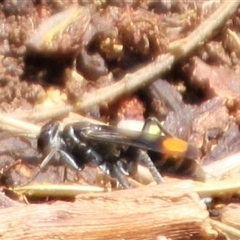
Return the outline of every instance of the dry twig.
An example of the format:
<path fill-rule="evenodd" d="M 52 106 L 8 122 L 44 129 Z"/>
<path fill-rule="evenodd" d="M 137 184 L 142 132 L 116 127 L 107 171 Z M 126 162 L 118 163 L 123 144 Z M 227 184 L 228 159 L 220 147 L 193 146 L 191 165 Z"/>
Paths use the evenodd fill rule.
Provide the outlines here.
<path fill-rule="evenodd" d="M 157 237 L 164 236 L 171 239 L 213 239 L 216 235 L 216 231 L 212 229 L 208 217 L 208 213 L 204 205 L 200 203 L 198 195 L 192 191 L 192 183 L 189 181 L 174 185 L 166 184 L 159 186 L 146 187 L 121 191 L 109 192 L 102 194 L 97 194 L 81 195 L 75 203 L 67 202 L 58 202 L 54 204 L 29 205 L 19 208 L 13 207 L 1 210 L 2 216 L 6 216 L 0 222 L 0 234 L 2 238 L 6 240 L 11 239 L 26 239 L 54 239 L 58 238 L 67 239 L 146 239 L 156 239 Z"/>

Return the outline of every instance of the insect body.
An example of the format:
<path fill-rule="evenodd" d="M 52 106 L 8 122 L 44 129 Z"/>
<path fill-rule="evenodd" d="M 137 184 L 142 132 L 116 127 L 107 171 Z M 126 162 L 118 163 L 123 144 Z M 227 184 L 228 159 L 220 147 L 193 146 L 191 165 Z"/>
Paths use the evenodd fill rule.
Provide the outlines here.
<path fill-rule="evenodd" d="M 80 172 L 86 164 L 99 167 L 107 174 L 117 178 L 124 188 L 130 187 L 128 182 L 125 177 L 130 174 L 130 166 L 140 163 L 148 167 L 154 179 L 157 183 L 161 183 L 163 180 L 157 168 L 161 168 L 168 165 L 168 170 L 175 172 L 180 169 L 184 173 L 198 180 L 203 180 L 205 174 L 198 163 L 194 160 L 198 152 L 197 149 L 180 139 L 169 136 L 163 136 L 155 134 L 151 134 L 145 131 L 140 132 L 127 130 L 104 125 L 89 123 L 91 122 L 79 122 L 67 124 L 62 130 L 59 123 L 55 121 L 50 121 L 42 127 L 38 140 L 38 147 L 43 153 L 45 157 L 40 167 L 40 170 L 47 166 L 53 159 L 57 159 L 62 164 Z"/>
<path fill-rule="evenodd" d="M 203 181 L 205 180 L 205 173 L 201 167 L 196 160 L 201 156 L 200 150 L 191 145 L 184 141 L 178 138 L 170 136 L 165 136 L 143 133 L 141 133 L 139 137 L 136 139 L 138 142 L 146 144 L 148 147 L 147 152 L 149 156 L 152 160 L 157 169 L 161 172 L 165 172 L 192 178 L 196 180 Z"/>
<path fill-rule="evenodd" d="M 75 170 L 79 170 L 80 171 L 82 170 L 76 163 L 73 156 L 69 150 L 68 152 L 67 146 L 64 140 L 61 136 L 61 130 L 59 122 L 55 121 L 50 121 L 42 127 L 40 134 L 38 138 L 38 147 L 45 157 L 42 163 L 41 164 L 40 169 L 46 168 L 44 167 L 49 164 L 49 163 L 56 155 L 58 152 L 59 157 L 58 161 L 66 166 Z"/>

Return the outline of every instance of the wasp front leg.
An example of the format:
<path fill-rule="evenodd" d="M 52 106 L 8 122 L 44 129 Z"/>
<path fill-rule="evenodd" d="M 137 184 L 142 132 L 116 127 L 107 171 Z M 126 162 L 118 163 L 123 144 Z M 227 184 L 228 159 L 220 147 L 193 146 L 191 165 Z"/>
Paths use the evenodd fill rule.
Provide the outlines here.
<path fill-rule="evenodd" d="M 31 179 L 23 185 L 26 185 L 34 181 L 41 172 L 48 166 L 53 164 L 54 163 L 58 165 L 63 165 L 61 166 L 67 167 L 71 169 L 80 172 L 78 171 L 82 171 L 82 168 L 77 165 L 73 155 L 72 155 L 65 151 L 61 149 L 57 148 L 53 148 L 46 156 L 43 160 L 39 167 L 37 171 Z M 66 175 L 65 173 L 64 180 L 66 179 Z"/>

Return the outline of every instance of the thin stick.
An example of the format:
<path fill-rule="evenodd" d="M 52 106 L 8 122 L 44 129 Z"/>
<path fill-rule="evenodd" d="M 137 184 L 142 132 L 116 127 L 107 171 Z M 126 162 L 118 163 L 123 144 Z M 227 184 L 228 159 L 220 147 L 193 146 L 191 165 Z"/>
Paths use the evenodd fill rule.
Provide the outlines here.
<path fill-rule="evenodd" d="M 164 184 L 160 187 L 156 186 L 138 188 L 129 190 L 98 193 L 82 195 L 74 202 L 58 201 L 50 204 L 46 203 L 36 205 L 32 204 L 24 206 L 1 209 L 1 214 L 0 225 L 1 239 L 9 240 L 10 239 L 64 239 L 68 240 L 73 239 L 104 239 L 108 240 L 119 239 L 126 239 L 130 240 L 141 239 L 161 239 L 164 235 L 168 239 L 215 239 L 217 234 L 210 224 L 207 211 L 203 204 L 199 201 L 199 196 L 192 190 L 191 184 L 184 184 L 180 183 L 175 185 L 169 184 Z"/>
<path fill-rule="evenodd" d="M 8 114 L 7 116 L 14 118 L 20 119 L 24 119 L 30 121 L 36 122 L 40 122 L 55 118 L 62 118 L 68 116 L 69 112 L 73 111 L 73 107 L 69 105 L 59 105 L 61 106 L 47 107 L 40 107 L 38 106 L 28 111 L 17 112 Z"/>
<path fill-rule="evenodd" d="M 180 58 L 188 54 L 201 44 L 207 39 L 211 37 L 214 34 L 216 34 L 216 31 L 220 29 L 220 28 L 224 23 L 230 15 L 236 11 L 240 2 L 239 0 L 233 1 L 232 1 L 227 0 L 222 2 L 220 6 L 204 21 L 191 33 L 184 39 L 174 42 L 170 44 L 170 48 L 173 50 L 177 50 L 178 53 Z M 180 43 L 178 44 L 174 44 L 178 42 Z"/>
<path fill-rule="evenodd" d="M 17 128 L 23 130 L 21 131 L 25 131 L 29 133 L 33 133 L 37 135 L 40 131 L 40 129 L 41 127 L 27 122 L 16 119 L 2 115 L 1 113 L 0 116 L 0 120 L 1 124 L 4 124 L 8 126 L 12 126 L 13 128 Z"/>
<path fill-rule="evenodd" d="M 208 181 L 204 183 L 196 182 L 194 183 L 195 187 L 194 190 L 198 193 L 201 198 L 208 197 L 213 197 L 213 196 L 233 194 L 239 192 L 240 190 L 240 182 L 235 180 L 223 180 L 221 181 Z"/>
<path fill-rule="evenodd" d="M 125 94 L 129 94 L 143 87 L 148 84 L 152 83 L 155 80 L 161 75 L 170 70 L 172 66 L 175 61 L 175 57 L 170 54 L 166 54 L 160 56 L 153 62 L 141 68 L 135 72 L 131 74 L 127 74 L 122 80 L 111 85 L 107 87 L 101 88 L 97 90 L 93 93 L 88 93 L 84 94 L 82 98 L 82 102 L 80 102 L 74 107 L 75 111 L 86 111 L 90 109 L 94 106 L 99 105 L 110 102 L 116 99 Z"/>
<path fill-rule="evenodd" d="M 39 133 L 41 129 L 41 126 L 36 125 L 23 120 L 17 119 L 12 116 L 14 115 L 7 116 L 0 114 L 0 129 L 11 132 L 17 135 L 26 136 L 32 136 L 36 137 Z M 79 115 L 79 114 L 72 113 L 74 120 L 72 119 L 64 119 L 64 121 L 60 124 L 65 125 L 70 121 L 71 123 L 77 121 L 85 121 L 97 124 L 100 124 L 105 125 L 105 123 Z M 40 116 L 44 117 L 44 114 Z M 27 112 L 25 116 L 27 117 Z M 48 118 L 44 119 L 47 120 Z M 33 120 L 32 117 L 31 120 Z"/>

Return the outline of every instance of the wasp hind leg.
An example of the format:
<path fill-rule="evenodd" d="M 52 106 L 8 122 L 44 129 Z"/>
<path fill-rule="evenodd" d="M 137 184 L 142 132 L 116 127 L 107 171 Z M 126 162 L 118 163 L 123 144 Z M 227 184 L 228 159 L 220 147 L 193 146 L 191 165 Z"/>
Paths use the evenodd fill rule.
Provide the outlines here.
<path fill-rule="evenodd" d="M 129 176 L 129 174 L 126 170 L 126 166 L 124 164 L 123 160 L 121 159 L 119 160 L 115 163 L 112 165 L 111 170 L 111 175 L 115 177 L 119 182 L 122 186 L 122 187 L 128 189 L 126 188 L 131 188 L 131 186 L 129 182 L 128 181 L 125 176 Z"/>
<path fill-rule="evenodd" d="M 159 120 L 153 117 L 150 117 L 146 119 L 142 129 L 142 132 L 149 132 L 152 125 L 156 125 L 160 130 L 163 133 L 167 136 L 174 137 L 173 135 L 164 128 Z"/>
<path fill-rule="evenodd" d="M 148 154 L 144 151 L 140 149 L 138 149 L 135 153 L 135 159 L 137 159 L 138 163 L 140 163 L 147 167 L 149 170 L 153 178 L 156 182 L 158 184 L 162 183 L 164 182 L 163 178 L 159 172 L 151 159 Z"/>
<path fill-rule="evenodd" d="M 121 159 L 113 163 L 105 162 L 103 164 L 99 165 L 99 168 L 107 175 L 117 179 L 121 186 L 126 189 L 131 188 L 131 186 L 126 178 L 126 176 L 129 176 L 128 167 L 129 166 L 125 164 L 123 164 L 127 162 L 123 160 L 125 159 Z"/>

